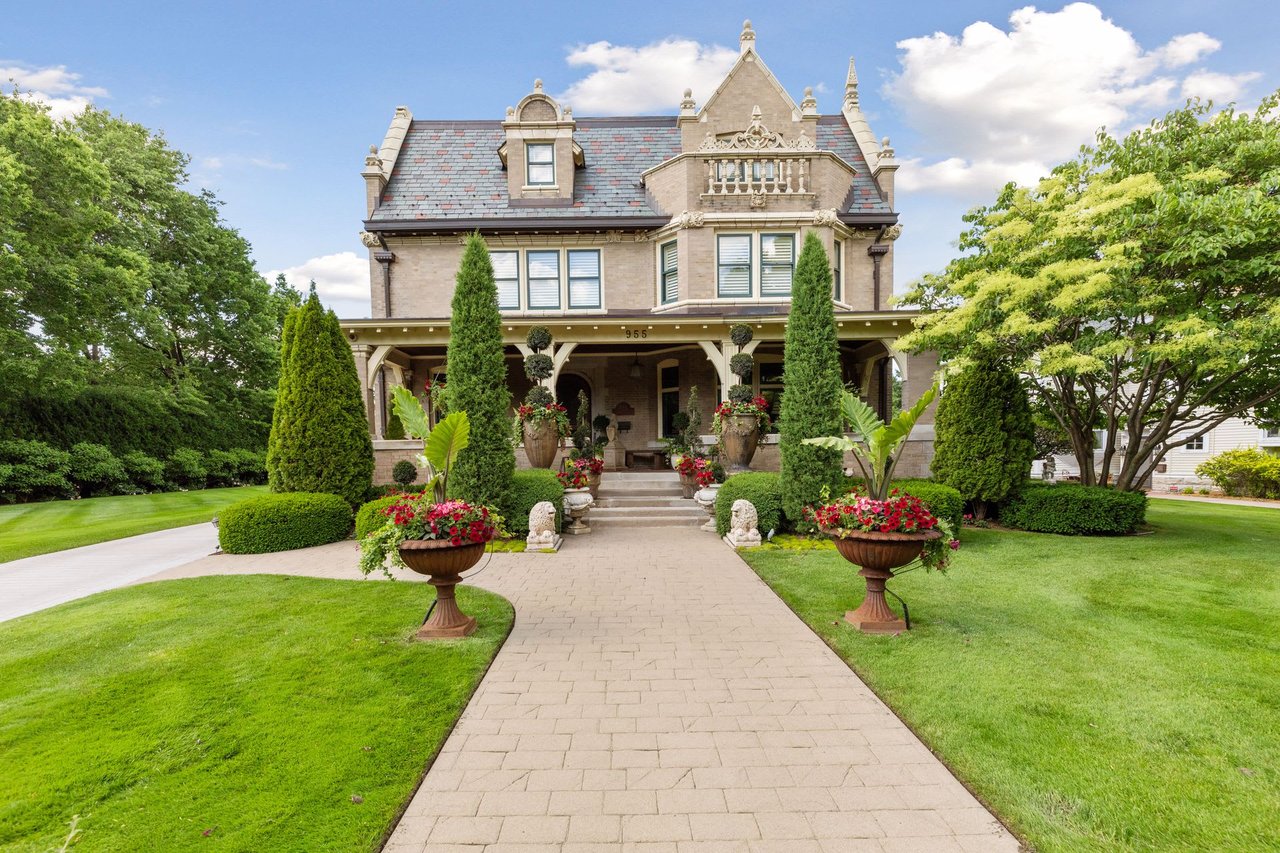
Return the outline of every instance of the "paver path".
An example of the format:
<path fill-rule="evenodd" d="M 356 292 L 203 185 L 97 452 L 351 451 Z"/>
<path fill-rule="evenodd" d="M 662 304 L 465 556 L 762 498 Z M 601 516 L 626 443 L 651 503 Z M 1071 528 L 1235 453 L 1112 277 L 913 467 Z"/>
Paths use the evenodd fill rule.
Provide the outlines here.
<path fill-rule="evenodd" d="M 217 546 L 217 531 L 211 524 L 204 523 L 159 531 L 12 561 L 0 564 L 0 622 L 98 592 L 127 584 L 170 567 L 185 564 L 214 551 Z"/>
<path fill-rule="evenodd" d="M 1014 851 L 1019 845 L 918 740 L 747 566 L 713 536 L 695 529 L 617 528 L 567 540 L 559 555 L 498 554 L 474 581 L 509 598 L 517 609 L 515 627 L 385 848 L 388 853 L 549 853 L 553 851 L 640 853 L 927 851 Z M 212 557 L 164 573 L 161 577 L 258 571 L 354 578 L 355 545 L 348 542 L 283 555 Z"/>

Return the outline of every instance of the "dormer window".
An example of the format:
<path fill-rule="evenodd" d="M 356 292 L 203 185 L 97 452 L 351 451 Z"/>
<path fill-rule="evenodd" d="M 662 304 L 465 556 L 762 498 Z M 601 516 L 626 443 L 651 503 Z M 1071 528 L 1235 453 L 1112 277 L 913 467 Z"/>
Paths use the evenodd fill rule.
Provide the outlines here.
<path fill-rule="evenodd" d="M 526 143 L 526 186 L 555 186 L 556 182 L 555 173 L 555 147 L 553 143 Z"/>

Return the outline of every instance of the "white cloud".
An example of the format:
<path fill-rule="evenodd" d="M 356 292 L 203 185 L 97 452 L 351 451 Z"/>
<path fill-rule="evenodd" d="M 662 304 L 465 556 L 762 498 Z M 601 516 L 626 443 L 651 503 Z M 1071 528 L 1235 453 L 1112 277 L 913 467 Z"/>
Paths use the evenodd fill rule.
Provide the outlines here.
<path fill-rule="evenodd" d="M 1221 105 L 1237 100 L 1249 83 L 1263 76 L 1258 72 L 1246 72 L 1238 74 L 1224 74 L 1201 69 L 1185 77 L 1182 84 L 1181 93 L 1184 98 L 1199 97 Z"/>
<path fill-rule="evenodd" d="M 22 98 L 49 105 L 51 116 L 56 119 L 68 118 L 81 112 L 97 98 L 110 97 L 105 88 L 82 85 L 80 74 L 69 71 L 63 65 L 40 68 L 15 65 L 11 66 L 0 66 L 0 80 L 10 83 L 19 91 Z"/>
<path fill-rule="evenodd" d="M 721 82 L 739 55 L 738 50 L 716 45 L 704 45 L 689 39 L 670 38 L 640 47 L 617 45 L 602 41 L 575 47 L 565 59 L 570 66 L 595 68 L 587 76 L 573 83 L 557 98 L 580 115 L 611 115 L 644 113 L 677 107 L 686 88 L 691 88 L 698 101 L 704 102 Z"/>
<path fill-rule="evenodd" d="M 280 270 L 270 270 L 262 275 L 272 283 L 280 273 L 284 274 L 289 284 L 304 295 L 308 293 L 311 280 L 315 281 L 318 294 L 325 305 L 331 308 L 342 318 L 368 317 L 371 313 L 370 294 L 369 262 L 351 250 L 312 258 L 298 265 Z"/>
<path fill-rule="evenodd" d="M 271 170 L 288 170 L 289 164 L 272 160 L 266 157 L 251 157 L 248 161 L 250 165 Z"/>
<path fill-rule="evenodd" d="M 1129 32 L 1109 20 L 1091 3 L 1072 3 L 1055 12 L 1043 12 L 1029 6 L 1012 12 L 1007 32 L 982 20 L 967 26 L 959 37 L 940 32 L 899 42 L 901 70 L 884 88 L 921 138 L 921 149 L 944 159 L 926 164 L 920 159 L 905 162 L 901 175 L 903 189 L 929 190 L 970 197 L 986 194 L 1010 179 L 1028 184 L 1074 154 L 1080 145 L 1091 142 L 1099 126 L 1118 132 L 1168 109 L 1190 90 L 1195 94 L 1236 95 L 1255 75 L 1222 75 L 1200 69 L 1181 80 L 1171 70 L 1197 61 L 1220 48 L 1220 42 L 1203 33 L 1183 34 L 1152 50 L 1145 50 Z"/>

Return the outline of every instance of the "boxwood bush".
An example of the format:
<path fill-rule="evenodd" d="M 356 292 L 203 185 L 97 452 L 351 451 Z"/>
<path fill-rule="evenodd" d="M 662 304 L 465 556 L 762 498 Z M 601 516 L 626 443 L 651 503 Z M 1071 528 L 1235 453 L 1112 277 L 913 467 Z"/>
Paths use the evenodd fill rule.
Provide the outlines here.
<path fill-rule="evenodd" d="M 542 501 L 550 501 L 556 508 L 556 531 L 560 532 L 562 525 L 564 490 L 552 470 L 545 469 L 515 470 L 513 475 L 507 501 L 501 511 L 504 516 L 505 525 L 512 537 L 522 538 L 528 535 L 529 529 L 528 522 L 529 514 L 533 506 Z"/>
<path fill-rule="evenodd" d="M 1144 493 L 1119 491 L 1108 487 L 1071 484 L 1057 484 L 1023 489 L 1000 509 L 1000 519 L 1006 525 L 1029 531 L 1073 535 L 1115 535 L 1133 533 L 1145 520 L 1147 497 Z"/>
<path fill-rule="evenodd" d="M 219 516 L 219 542 L 223 551 L 234 554 L 268 553 L 315 546 L 342 540 L 350 533 L 352 525 L 352 509 L 343 497 L 323 493 L 278 493 L 245 500 L 226 508 Z"/>
<path fill-rule="evenodd" d="M 366 502 L 358 509 L 355 515 L 355 538 L 359 540 L 364 538 L 367 534 L 381 527 L 389 519 L 383 513 L 384 509 L 394 504 L 402 497 L 398 494 L 392 494 Z"/>
<path fill-rule="evenodd" d="M 716 520 L 717 534 L 723 536 L 728 533 L 731 525 L 732 505 L 737 500 L 747 500 L 755 506 L 758 517 L 758 528 L 763 538 L 772 530 L 781 533 L 783 517 L 783 498 L 780 474 L 773 472 L 747 472 L 731 475 L 720 488 L 716 501 Z"/>

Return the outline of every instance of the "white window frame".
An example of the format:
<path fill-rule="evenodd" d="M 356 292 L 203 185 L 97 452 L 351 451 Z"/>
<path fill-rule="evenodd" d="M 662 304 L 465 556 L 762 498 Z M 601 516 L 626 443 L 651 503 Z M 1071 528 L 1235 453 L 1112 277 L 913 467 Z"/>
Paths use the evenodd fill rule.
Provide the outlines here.
<path fill-rule="evenodd" d="M 564 289 L 565 303 L 570 310 L 593 310 L 603 308 L 603 261 L 602 250 L 595 248 L 575 248 L 565 248 L 564 271 Z M 594 304 L 574 304 L 572 283 L 575 279 L 572 273 L 572 257 L 575 253 L 584 254 L 594 254 L 596 259 L 596 274 L 594 278 L 596 285 L 596 298 Z M 590 280 L 591 277 L 579 276 L 578 280 Z"/>
<path fill-rule="evenodd" d="M 797 235 L 793 232 L 770 232 L 760 232 L 758 236 L 759 260 L 758 264 L 759 274 L 758 278 L 760 295 L 761 299 L 790 299 L 792 295 L 797 258 Z M 778 237 L 789 238 L 791 244 L 790 279 L 786 295 L 773 294 L 766 296 L 764 292 L 765 282 L 765 267 L 780 267 L 782 264 L 772 263 L 766 263 L 764 255 L 765 238 L 780 238 Z"/>
<path fill-rule="evenodd" d="M 557 186 L 556 169 L 556 154 L 554 142 L 540 141 L 525 142 L 525 186 L 533 188 L 553 188 Z M 531 166 L 550 166 L 551 177 L 550 181 L 533 181 L 531 173 Z M 550 151 L 551 158 L 549 162 L 534 162 L 531 158 L 531 152 L 535 149 L 546 149 Z"/>
<path fill-rule="evenodd" d="M 498 306 L 504 315 L 521 315 L 536 316 L 564 314 L 572 312 L 597 314 L 605 311 L 606 297 L 606 274 L 603 248 L 597 245 L 567 246 L 532 245 L 523 247 L 493 246 L 489 247 L 490 254 L 513 253 L 517 258 L 517 291 L 519 295 L 519 306 Z M 542 252 L 557 254 L 557 305 L 553 307 L 531 307 L 529 289 L 531 282 L 528 272 L 529 254 Z M 598 305 L 575 304 L 570 298 L 570 282 L 569 259 L 571 252 L 595 252 L 598 259 Z M 537 279 L 544 282 L 550 279 Z"/>
<path fill-rule="evenodd" d="M 1187 451 L 1198 452 L 1204 451 L 1206 448 L 1205 436 L 1202 435 L 1195 438 L 1190 439 L 1183 445 L 1183 449 Z"/>
<path fill-rule="evenodd" d="M 521 276 L 520 272 L 522 260 L 520 250 L 516 249 L 490 249 L 491 264 L 494 255 L 515 255 L 515 275 L 514 279 L 508 277 L 499 279 L 495 272 L 495 283 L 514 280 L 516 300 L 514 305 L 502 305 L 501 292 L 499 287 L 499 311 L 519 311 L 521 306 Z"/>
<path fill-rule="evenodd" d="M 663 305 L 673 304 L 679 301 L 679 262 L 678 241 L 674 239 L 658 245 L 658 304 Z M 666 252 L 669 247 L 672 251 L 675 263 L 672 269 L 668 270 L 666 264 Z M 675 287 L 674 295 L 668 295 L 668 276 L 674 279 Z"/>
<path fill-rule="evenodd" d="M 753 233 L 732 232 L 716 233 L 716 299 L 731 300 L 750 300 L 755 298 L 755 272 L 757 235 Z M 721 260 L 721 250 L 722 242 L 727 238 L 747 238 L 748 255 L 746 264 L 747 272 L 747 292 L 743 294 L 732 294 L 726 295 L 721 292 L 721 278 L 720 274 L 722 267 L 727 266 Z M 738 264 L 731 264 L 728 266 L 741 266 Z"/>
<path fill-rule="evenodd" d="M 715 302 L 786 303 L 791 300 L 794 286 L 794 276 L 801 244 L 799 231 L 784 229 L 749 232 L 737 231 L 720 232 L 716 234 L 715 253 Z M 720 238 L 725 237 L 744 237 L 750 237 L 749 286 L 748 295 L 725 295 L 720 292 Z M 792 257 L 791 261 L 792 281 L 792 288 L 786 296 L 762 294 L 763 272 L 766 265 L 763 259 L 763 243 L 765 237 L 790 237 L 792 242 Z"/>

